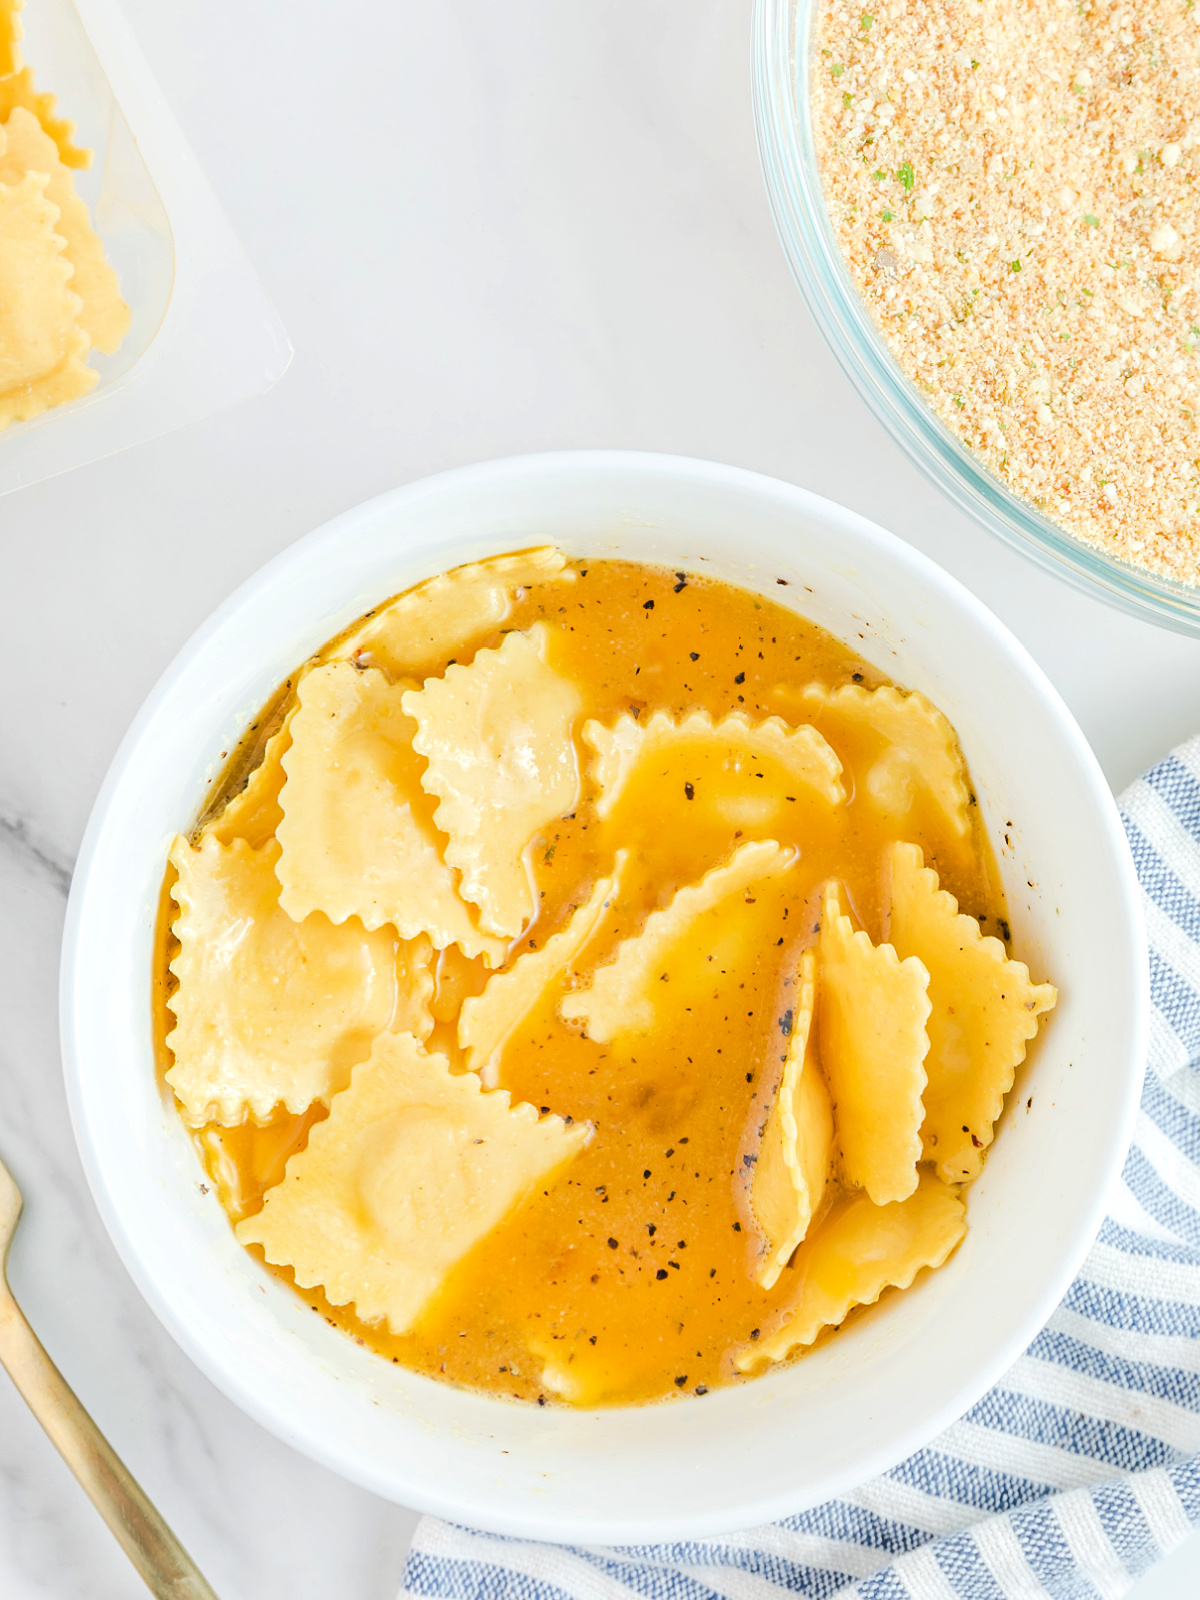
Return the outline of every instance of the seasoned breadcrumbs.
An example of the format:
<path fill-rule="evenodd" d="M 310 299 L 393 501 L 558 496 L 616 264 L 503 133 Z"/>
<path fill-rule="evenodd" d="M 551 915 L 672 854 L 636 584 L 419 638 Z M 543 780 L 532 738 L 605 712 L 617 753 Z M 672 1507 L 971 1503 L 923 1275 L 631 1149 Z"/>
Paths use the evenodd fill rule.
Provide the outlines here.
<path fill-rule="evenodd" d="M 871 10 L 818 0 L 813 41 L 813 127 L 833 225 L 855 281 L 897 358 L 942 418 L 1010 487 L 1081 539 L 1131 563 L 1188 583 L 1200 582 L 1200 366 L 1200 252 L 1196 230 L 1197 174 L 1200 169 L 1200 0 L 1078 4 L 1073 0 L 866 0 Z"/>

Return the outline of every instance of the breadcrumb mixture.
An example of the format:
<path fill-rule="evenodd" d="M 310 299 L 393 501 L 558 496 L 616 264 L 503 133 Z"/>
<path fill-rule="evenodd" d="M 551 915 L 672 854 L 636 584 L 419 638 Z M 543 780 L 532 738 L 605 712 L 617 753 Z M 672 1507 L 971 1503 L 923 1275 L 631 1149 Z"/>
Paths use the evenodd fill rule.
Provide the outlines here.
<path fill-rule="evenodd" d="M 813 39 L 813 124 L 833 226 L 856 283 L 896 356 L 942 418 L 1009 486 L 1078 537 L 1112 555 L 1189 584 L 1200 582 L 1200 356 L 1200 237 L 1195 231 L 1200 145 L 1200 0 L 1097 0 L 885 0 L 866 9 L 820 0 Z"/>

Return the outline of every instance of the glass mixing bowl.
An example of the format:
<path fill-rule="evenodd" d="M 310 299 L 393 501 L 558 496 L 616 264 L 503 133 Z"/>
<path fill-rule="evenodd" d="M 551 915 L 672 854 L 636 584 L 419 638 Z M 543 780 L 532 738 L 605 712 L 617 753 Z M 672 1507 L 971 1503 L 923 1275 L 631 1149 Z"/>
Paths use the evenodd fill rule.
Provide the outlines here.
<path fill-rule="evenodd" d="M 888 350 L 844 263 L 826 211 L 810 120 L 810 46 L 813 0 L 756 0 L 753 27 L 753 88 L 758 147 L 774 222 L 797 284 L 829 347 L 869 407 L 905 452 L 937 486 L 992 533 L 1058 577 L 1124 611 L 1187 634 L 1200 635 L 1200 589 L 1134 567 L 1083 543 L 1016 495 L 944 426 Z"/>

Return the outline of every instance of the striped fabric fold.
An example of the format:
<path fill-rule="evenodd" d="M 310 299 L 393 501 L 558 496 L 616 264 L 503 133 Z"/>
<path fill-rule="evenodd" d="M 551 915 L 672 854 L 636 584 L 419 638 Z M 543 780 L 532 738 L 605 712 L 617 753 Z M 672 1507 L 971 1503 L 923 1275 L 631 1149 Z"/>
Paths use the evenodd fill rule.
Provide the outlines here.
<path fill-rule="evenodd" d="M 966 1416 L 897 1467 L 851 1493 L 780 1522 L 728 1537 L 624 1548 L 563 1547 L 484 1534 L 426 1517 L 417 1528 L 404 1579 L 404 1595 L 461 1600 L 777 1600 L 782 1593 L 831 1600 L 1113 1600 L 1200 1524 L 1200 736 L 1144 775 L 1121 798 L 1122 815 L 1143 893 L 1149 939 L 1153 1013 L 1146 1083 L 1135 1135 L 1112 1206 L 1083 1268 L 1051 1319 L 1013 1368 Z"/>

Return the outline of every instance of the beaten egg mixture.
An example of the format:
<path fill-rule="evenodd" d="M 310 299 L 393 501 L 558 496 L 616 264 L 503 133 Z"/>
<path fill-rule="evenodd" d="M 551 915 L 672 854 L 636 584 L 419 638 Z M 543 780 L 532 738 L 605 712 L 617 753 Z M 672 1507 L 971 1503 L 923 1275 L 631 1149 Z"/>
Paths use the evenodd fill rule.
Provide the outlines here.
<path fill-rule="evenodd" d="M 946 1256 L 963 1231 L 956 1183 L 974 1177 L 1019 1049 L 961 1159 L 929 1139 L 905 1155 L 916 1191 L 904 1205 L 938 1208 L 939 1247 L 861 1292 L 856 1249 L 881 1254 L 873 1229 L 901 1207 L 860 1187 L 836 1132 L 814 1188 L 803 1246 L 778 1246 L 773 1280 L 754 1179 L 796 1028 L 812 1029 L 804 1071 L 834 1091 L 825 1122 L 838 1125 L 838 1077 L 820 1053 L 836 1022 L 814 1002 L 813 959 L 825 917 L 851 912 L 865 953 L 888 936 L 888 849 L 902 841 L 983 934 L 1008 944 L 1003 900 L 968 778 L 949 732 L 960 788 L 954 805 L 893 752 L 883 725 L 852 713 L 888 681 L 855 652 L 782 604 L 691 571 L 585 559 L 509 590 L 500 620 L 484 615 L 432 660 L 436 630 L 413 652 L 419 672 L 373 645 L 370 618 L 316 657 L 407 684 L 405 707 L 418 707 L 420 687 L 536 628 L 543 666 L 572 688 L 570 808 L 538 827 L 520 856 L 533 911 L 513 938 L 478 932 L 433 950 L 385 923 L 378 932 L 399 950 L 399 992 L 383 1006 L 406 1027 L 404 985 L 423 963 L 423 1040 L 411 1039 L 412 1062 L 444 1055 L 451 1077 L 472 1070 L 483 1098 L 502 1089 L 572 1145 L 557 1167 L 548 1155 L 516 1203 L 428 1280 L 409 1325 L 361 1313 L 364 1297 L 310 1264 L 299 1292 L 316 1311 L 388 1359 L 452 1383 L 521 1401 L 607 1406 L 708 1391 L 756 1368 L 755 1352 L 793 1353 L 778 1336 L 806 1283 L 814 1329 Z M 298 1256 L 273 1245 L 265 1196 L 285 1194 L 315 1131 L 367 1083 L 370 1031 L 347 1043 L 330 1085 L 299 1110 L 183 1101 L 209 1180 L 244 1240 L 290 1282 Z M 305 692 L 300 672 L 253 727 L 183 855 L 232 815 L 244 850 L 272 851 L 290 794 L 240 788 Z M 419 1154 L 423 1189 L 405 1197 L 409 1157 L 346 1199 L 364 1274 L 378 1273 L 365 1238 L 383 1204 L 406 1208 L 407 1227 L 438 1231 L 441 1205 L 474 1203 L 469 1150 L 443 1150 L 453 1181 L 436 1171 L 439 1131 Z M 569 929 L 583 906 L 589 920 L 585 954 L 555 966 L 553 945 L 530 998 L 504 1037 L 476 1038 L 467 1019 L 488 985 Z M 179 952 L 176 870 L 164 885 L 156 979 L 163 1072 L 183 1066 L 172 1042 Z M 824 773 L 802 780 L 785 738 L 758 735 L 769 719 L 815 729 L 835 755 Z M 332 1171 L 352 1134 L 340 1132 L 320 1160 Z M 929 1036 L 938 1052 L 936 969 Z M 1030 1014 L 1053 1002 L 1031 985 Z M 658 926 L 663 936 L 647 955 L 645 936 Z M 301 768 L 282 756 L 294 788 Z M 814 1292 L 835 1309 L 812 1311 Z"/>

